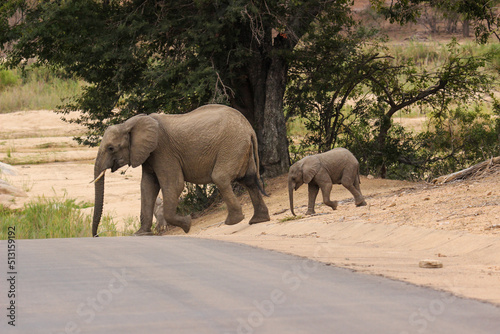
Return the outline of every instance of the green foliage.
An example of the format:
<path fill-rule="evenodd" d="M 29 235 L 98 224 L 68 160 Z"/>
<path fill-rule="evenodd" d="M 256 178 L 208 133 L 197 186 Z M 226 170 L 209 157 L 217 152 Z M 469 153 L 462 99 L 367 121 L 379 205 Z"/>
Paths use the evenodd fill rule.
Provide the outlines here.
<path fill-rule="evenodd" d="M 400 125 L 395 124 L 390 128 L 383 151 L 379 154 L 373 154 L 379 149 L 376 130 L 370 122 L 362 121 L 357 122 L 350 127 L 350 133 L 341 139 L 340 144 L 350 149 L 360 162 L 360 169 L 362 174 L 378 174 L 381 164 L 386 166 L 388 178 L 415 180 L 427 180 L 456 171 L 498 155 L 500 151 L 500 129 L 498 111 L 494 114 L 482 111 L 478 104 L 469 108 L 462 106 L 450 111 L 448 116 L 443 116 L 439 119 L 430 117 L 431 126 L 426 130 L 419 133 L 413 133 L 406 130 Z"/>
<path fill-rule="evenodd" d="M 349 125 L 349 131 L 339 139 L 339 146 L 348 148 L 357 158 L 360 163 L 360 173 L 364 175 L 380 175 L 380 166 L 386 166 L 386 177 L 394 179 L 420 179 L 419 169 L 412 165 L 403 163 L 403 159 L 412 160 L 419 158 L 418 144 L 415 139 L 413 134 L 398 124 L 394 124 L 388 132 L 384 146 L 380 150 L 378 139 L 378 128 L 375 123 L 368 118 L 359 118 Z"/>
<path fill-rule="evenodd" d="M 379 175 L 383 177 L 419 179 L 427 178 L 445 169 L 463 165 L 486 158 L 498 150 L 498 131 L 495 127 L 496 118 L 477 109 L 469 110 L 463 106 L 489 105 L 485 98 L 495 101 L 491 94 L 496 86 L 496 76 L 484 70 L 496 53 L 488 50 L 478 52 L 468 46 L 463 47 L 453 41 L 446 46 L 439 47 L 439 52 L 433 51 L 427 56 L 424 48 L 420 53 L 413 51 L 419 57 L 408 57 L 406 53 L 396 53 L 399 57 L 392 57 L 388 50 L 376 48 L 386 52 L 386 56 L 367 57 L 365 50 L 349 53 L 350 57 L 336 57 L 338 72 L 329 72 L 318 66 L 318 71 L 304 72 L 297 76 L 287 96 L 305 122 L 307 131 L 300 145 L 295 138 L 290 148 L 291 158 L 295 161 L 313 147 L 321 152 L 339 145 L 351 150 L 360 161 L 362 173 Z M 433 130 L 420 135 L 410 133 L 400 126 L 394 124 L 392 118 L 397 113 L 411 112 L 411 108 L 426 112 L 436 125 Z M 352 79 L 357 89 L 347 89 L 342 94 L 343 83 L 351 84 Z M 325 112 L 333 104 L 335 112 Z M 448 124 L 450 130 L 446 131 L 444 124 Z M 414 44 L 414 50 L 420 49 Z"/>
<path fill-rule="evenodd" d="M 379 174 L 385 176 L 386 171 L 392 168 L 388 165 L 397 161 L 411 165 L 418 165 L 422 162 L 415 162 L 415 158 L 404 154 L 405 142 L 403 133 L 393 138 L 396 139 L 401 138 L 401 143 L 394 142 L 389 133 L 393 125 L 392 118 L 396 112 L 406 109 L 413 105 L 429 110 L 431 117 L 437 119 L 447 119 L 452 116 L 451 111 L 462 105 L 470 105 L 481 101 L 490 94 L 495 86 L 496 80 L 495 76 L 484 71 L 485 64 L 489 59 L 489 55 L 477 56 L 471 54 L 469 50 L 460 46 L 453 40 L 447 47 L 447 53 L 442 63 L 437 63 L 432 67 L 415 64 L 413 60 L 402 60 L 386 61 L 380 65 L 381 71 L 376 71 L 368 79 L 368 87 L 375 97 L 368 110 L 367 116 L 375 120 L 374 125 L 377 130 L 375 145 L 372 149 L 372 154 L 381 157 L 378 161 Z M 421 157 L 416 160 L 430 159 Z"/>
<path fill-rule="evenodd" d="M 498 114 L 496 115 L 482 111 L 480 107 L 477 105 L 472 107 L 464 106 L 459 106 L 449 112 L 449 116 L 445 118 L 441 118 L 431 119 L 434 129 L 421 134 L 419 138 L 427 149 L 434 152 L 435 160 L 433 169 L 442 170 L 447 172 L 462 169 L 473 164 L 486 160 L 500 153 L 500 130 L 498 126 Z M 438 173 L 433 173 L 435 177 Z"/>
<path fill-rule="evenodd" d="M 19 80 L 19 78 L 14 71 L 8 70 L 0 70 L 0 91 L 4 90 L 6 87 L 13 86 L 17 84 Z"/>
<path fill-rule="evenodd" d="M 217 201 L 220 201 L 220 195 L 218 190 L 215 186 L 211 185 L 200 185 L 188 183 L 186 181 L 186 189 L 183 196 L 181 196 L 178 207 L 178 213 L 183 215 L 187 215 L 193 213 L 198 213 L 204 210 L 209 207 Z"/>
<path fill-rule="evenodd" d="M 50 199 L 42 197 L 35 202 L 31 202 L 24 205 L 22 209 L 11 210 L 0 205 L 0 239 L 8 239 L 8 227 L 15 226 L 16 230 L 16 238 L 21 239 L 60 238 L 77 237 L 87 237 L 91 235 L 91 216 L 85 215 L 79 210 L 91 206 L 88 202 L 77 202 L 71 199 Z M 101 230 L 108 231 L 108 235 L 112 236 L 120 235 L 114 224 L 109 216 L 103 217 Z"/>
<path fill-rule="evenodd" d="M 25 1 L 10 1 L 10 4 L 23 12 L 23 20 L 11 26 L 2 38 L 3 42 L 16 42 L 8 52 L 8 65 L 15 66 L 36 58 L 39 63 L 56 66 L 88 83 L 81 94 L 60 108 L 62 113 L 80 109 L 82 116 L 76 122 L 89 128 L 87 136 L 79 139 L 83 143 L 96 146 L 106 126 L 120 122 L 134 114 L 156 112 L 183 113 L 205 103 L 215 102 L 233 105 L 244 112 L 256 128 L 258 137 L 268 134 L 258 129 L 271 125 L 263 123 L 265 102 L 271 100 L 282 101 L 286 80 L 279 72 L 272 72 L 270 64 L 280 66 L 286 77 L 288 57 L 299 40 L 309 31 L 311 24 L 317 17 L 329 12 L 334 19 L 328 23 L 341 27 L 349 18 L 349 0 L 325 2 L 320 0 L 302 1 L 284 1 L 280 0 L 254 1 L 158 1 L 80 0 L 31 2 L 28 7 Z M 5 18 L 14 11 L 0 8 L 1 16 Z M 268 73 L 280 78 L 275 82 L 267 81 Z M 272 113 L 282 113 L 281 108 L 272 108 Z M 259 139 L 263 147 L 268 141 Z"/>
<path fill-rule="evenodd" d="M 353 22 L 348 23 L 353 29 L 346 29 L 346 25 L 342 26 L 331 25 L 326 22 L 332 19 L 325 15 L 322 20 L 318 20 L 313 30 L 295 51 L 292 59 L 289 78 L 290 80 L 285 97 L 287 116 L 300 116 L 305 122 L 304 124 L 308 132 L 302 144 L 302 150 L 314 147 L 321 153 L 334 147 L 346 121 L 353 112 L 348 102 L 361 96 L 363 92 L 360 86 L 366 78 L 367 73 L 371 71 L 370 64 L 379 56 L 374 48 L 377 44 L 373 42 L 374 31 L 365 29 L 359 26 L 355 28 Z"/>

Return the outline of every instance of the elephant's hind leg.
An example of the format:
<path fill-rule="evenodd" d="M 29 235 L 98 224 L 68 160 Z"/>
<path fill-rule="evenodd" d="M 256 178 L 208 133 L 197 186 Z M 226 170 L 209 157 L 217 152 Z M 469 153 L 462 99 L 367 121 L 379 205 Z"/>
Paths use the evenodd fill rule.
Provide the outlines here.
<path fill-rule="evenodd" d="M 254 216 L 250 219 L 249 224 L 255 224 L 263 222 L 270 221 L 268 209 L 263 200 L 259 187 L 257 183 L 257 178 L 254 174 L 253 176 L 247 176 L 237 181 L 244 186 L 248 190 L 252 203 L 254 210 Z"/>
<path fill-rule="evenodd" d="M 191 219 L 190 215 L 185 216 L 181 216 L 177 214 L 177 208 L 179 197 L 182 192 L 184 188 L 184 180 L 181 174 L 176 177 L 171 177 L 167 183 L 166 181 L 162 187 L 164 211 L 164 217 L 167 224 L 175 226 L 181 227 L 185 233 L 189 232 L 191 225 Z"/>
<path fill-rule="evenodd" d="M 367 204 L 360 190 L 359 183 L 357 182 L 353 183 L 349 181 L 343 182 L 345 181 L 342 181 L 342 185 L 348 190 L 350 191 L 354 198 L 355 205 L 359 207 L 360 206 L 366 206 Z"/>
<path fill-rule="evenodd" d="M 241 206 L 239 202 L 232 189 L 231 182 L 226 176 L 218 175 L 213 175 L 212 180 L 219 190 L 221 194 L 222 198 L 226 204 L 228 211 L 228 215 L 225 221 L 225 225 L 233 225 L 238 223 L 244 219 Z"/>

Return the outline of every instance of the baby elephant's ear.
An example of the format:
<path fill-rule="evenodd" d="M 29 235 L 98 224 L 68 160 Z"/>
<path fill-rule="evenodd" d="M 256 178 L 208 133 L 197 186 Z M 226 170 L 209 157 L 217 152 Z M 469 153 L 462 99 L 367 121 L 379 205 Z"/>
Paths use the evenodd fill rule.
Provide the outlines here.
<path fill-rule="evenodd" d="M 130 165 L 134 168 L 144 163 L 151 153 L 151 152 L 155 150 L 158 144 L 158 139 L 159 125 L 157 121 L 151 117 L 144 115 L 139 115 L 133 117 L 125 122 L 124 125 L 129 129 L 130 139 Z"/>
<path fill-rule="evenodd" d="M 306 158 L 302 165 L 303 173 L 303 180 L 306 184 L 310 183 L 315 176 L 319 171 L 321 167 L 320 160 L 313 156 L 310 157 Z"/>

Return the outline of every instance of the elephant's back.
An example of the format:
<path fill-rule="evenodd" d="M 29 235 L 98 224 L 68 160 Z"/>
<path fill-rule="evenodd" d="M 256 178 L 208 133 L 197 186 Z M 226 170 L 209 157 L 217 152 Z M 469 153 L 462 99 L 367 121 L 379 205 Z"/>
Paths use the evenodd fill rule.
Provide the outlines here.
<path fill-rule="evenodd" d="M 207 124 L 214 124 L 225 125 L 225 127 L 234 127 L 238 128 L 245 127 L 251 127 L 251 126 L 247 119 L 237 110 L 231 107 L 223 105 L 215 104 L 208 104 L 200 107 L 184 115 L 188 118 L 198 119 Z"/>
<path fill-rule="evenodd" d="M 156 118 L 164 121 L 164 125 L 174 132 L 183 131 L 189 131 L 195 133 L 205 133 L 206 129 L 210 129 L 212 134 L 214 134 L 219 131 L 230 132 L 232 131 L 239 132 L 243 129 L 253 131 L 253 129 L 247 119 L 237 110 L 228 106 L 216 104 L 208 104 L 200 107 L 190 112 L 183 114 L 177 114 L 173 115 L 169 114 L 154 114 Z"/>
<path fill-rule="evenodd" d="M 333 184 L 340 184 L 343 178 L 348 177 L 354 179 L 358 175 L 359 167 L 359 163 L 355 156 L 348 150 L 344 148 L 339 147 L 326 152 L 321 154 L 321 158 L 320 158 L 322 165 L 328 172 L 331 178 Z"/>

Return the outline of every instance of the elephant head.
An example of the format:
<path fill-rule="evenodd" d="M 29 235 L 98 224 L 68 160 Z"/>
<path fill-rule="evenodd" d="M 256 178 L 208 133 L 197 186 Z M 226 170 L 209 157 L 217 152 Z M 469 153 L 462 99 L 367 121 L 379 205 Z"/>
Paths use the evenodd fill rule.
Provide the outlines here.
<path fill-rule="evenodd" d="M 313 156 L 309 156 L 302 159 L 291 166 L 289 170 L 288 177 L 288 184 L 290 207 L 291 213 L 295 216 L 293 205 L 293 191 L 299 189 L 302 184 L 306 183 L 306 184 L 310 183 L 319 170 L 321 165 L 319 159 Z"/>
<path fill-rule="evenodd" d="M 126 165 L 132 166 L 134 168 L 144 163 L 151 153 L 156 149 L 158 142 L 159 123 L 151 117 L 144 115 L 139 115 L 133 117 L 121 124 L 110 126 L 105 132 L 102 139 L 95 162 L 94 172 L 95 194 L 95 206 L 92 227 L 92 235 L 97 237 L 97 230 L 102 215 L 104 195 L 104 175 L 106 170 L 109 169 L 113 172 Z"/>

